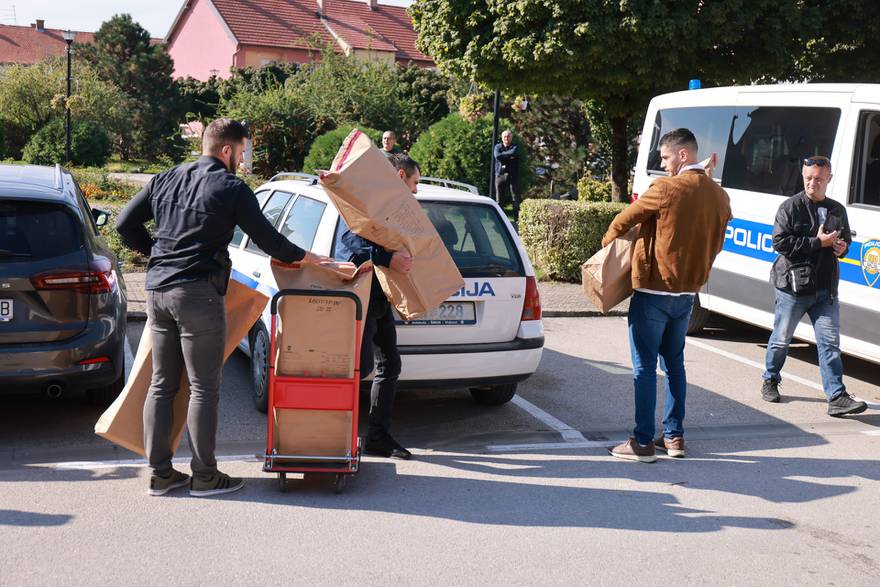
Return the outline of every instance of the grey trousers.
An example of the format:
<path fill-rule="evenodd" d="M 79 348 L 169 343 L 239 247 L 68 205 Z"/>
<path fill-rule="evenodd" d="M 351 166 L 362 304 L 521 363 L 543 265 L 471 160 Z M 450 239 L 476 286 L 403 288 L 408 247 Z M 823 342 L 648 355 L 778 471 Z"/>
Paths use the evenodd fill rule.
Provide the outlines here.
<path fill-rule="evenodd" d="M 206 481 L 212 479 L 217 472 L 215 449 L 218 420 L 219 391 L 226 334 L 225 308 L 224 299 L 208 281 L 200 280 L 146 292 L 147 309 L 153 349 L 153 375 L 143 410 L 144 435 L 146 454 L 154 474 L 163 476 L 171 473 L 173 452 L 171 448 L 174 399 L 179 390 L 182 373 L 186 370 L 190 387 L 190 396 L 187 420 L 189 442 L 192 454 L 191 468 L 194 477 Z"/>

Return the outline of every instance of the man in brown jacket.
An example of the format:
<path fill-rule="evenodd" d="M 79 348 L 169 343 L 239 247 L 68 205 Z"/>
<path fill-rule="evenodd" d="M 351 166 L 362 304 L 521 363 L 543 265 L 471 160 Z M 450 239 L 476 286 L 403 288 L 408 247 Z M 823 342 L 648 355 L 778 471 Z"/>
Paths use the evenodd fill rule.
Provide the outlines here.
<path fill-rule="evenodd" d="M 632 269 L 633 296 L 629 307 L 628 320 L 635 392 L 635 427 L 628 441 L 611 449 L 611 454 L 617 458 L 654 463 L 656 449 L 678 458 L 684 456 L 683 420 L 685 414 L 686 378 L 684 362 L 685 337 L 695 294 L 707 280 L 715 256 L 722 250 L 727 222 L 732 218 L 728 194 L 707 175 L 697 158 L 697 143 L 692 131 L 682 128 L 668 132 L 660 140 L 660 155 L 663 167 L 669 177 L 657 179 L 641 197 L 615 217 L 602 240 L 604 246 L 625 233 L 632 227 L 640 223 L 639 235 L 633 246 Z M 655 440 L 656 374 L 658 356 L 666 378 L 664 433 Z"/>

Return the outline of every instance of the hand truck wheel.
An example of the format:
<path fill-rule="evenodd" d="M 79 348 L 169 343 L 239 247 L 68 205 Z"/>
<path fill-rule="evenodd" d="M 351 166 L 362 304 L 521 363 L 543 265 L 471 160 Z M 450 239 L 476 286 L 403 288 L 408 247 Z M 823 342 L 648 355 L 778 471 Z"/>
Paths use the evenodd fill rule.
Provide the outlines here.
<path fill-rule="evenodd" d="M 286 473 L 279 473 L 278 476 L 279 489 L 281 493 L 286 493 L 288 485 L 287 482 Z"/>
<path fill-rule="evenodd" d="M 336 494 L 340 494 L 343 492 L 346 482 L 346 475 L 342 474 L 336 474 L 334 481 L 334 490 Z"/>

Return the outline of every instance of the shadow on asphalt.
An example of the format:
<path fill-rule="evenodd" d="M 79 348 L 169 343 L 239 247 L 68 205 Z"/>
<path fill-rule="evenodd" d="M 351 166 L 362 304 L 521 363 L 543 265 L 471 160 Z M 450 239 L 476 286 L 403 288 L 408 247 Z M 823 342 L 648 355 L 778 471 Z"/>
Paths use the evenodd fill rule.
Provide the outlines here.
<path fill-rule="evenodd" d="M 17 510 L 12 510 L 0 509 L 0 526 L 37 527 L 43 527 L 60 526 L 65 524 L 72 520 L 74 516 L 63 514 L 46 514 Z"/>

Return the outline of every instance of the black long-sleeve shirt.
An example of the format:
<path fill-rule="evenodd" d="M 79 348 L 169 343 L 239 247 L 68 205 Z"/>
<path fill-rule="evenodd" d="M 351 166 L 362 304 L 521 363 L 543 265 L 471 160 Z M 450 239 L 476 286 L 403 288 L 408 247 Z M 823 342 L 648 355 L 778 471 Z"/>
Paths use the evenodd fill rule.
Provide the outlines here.
<path fill-rule="evenodd" d="M 227 249 L 237 224 L 266 253 L 285 262 L 300 261 L 305 255 L 305 251 L 289 241 L 274 228 L 262 214 L 253 191 L 242 181 L 226 169 L 222 162 L 212 156 L 202 156 L 195 162 L 177 166 L 152 178 L 142 190 L 130 201 L 119 215 L 116 228 L 127 246 L 149 257 L 145 288 L 151 290 L 174 284 L 203 279 L 211 279 L 224 272 L 228 256 Z M 155 219 L 155 236 L 151 237 L 144 224 Z"/>

